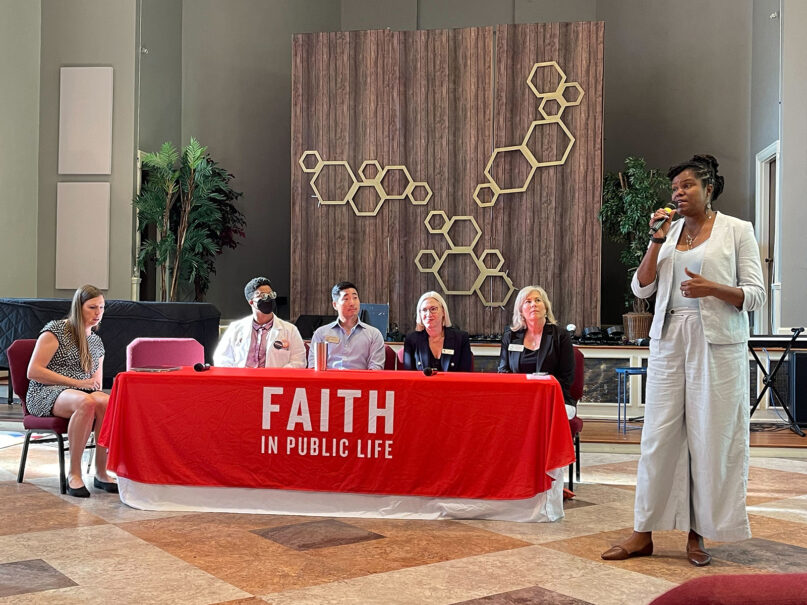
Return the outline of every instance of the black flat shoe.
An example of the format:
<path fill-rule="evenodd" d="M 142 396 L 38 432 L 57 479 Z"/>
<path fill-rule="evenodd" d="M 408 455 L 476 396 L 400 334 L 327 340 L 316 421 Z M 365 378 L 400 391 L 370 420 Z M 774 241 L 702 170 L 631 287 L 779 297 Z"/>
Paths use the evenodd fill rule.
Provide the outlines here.
<path fill-rule="evenodd" d="M 90 498 L 90 493 L 84 485 L 78 488 L 71 488 L 68 483 L 67 490 L 67 494 L 73 497 L 82 498 Z"/>
<path fill-rule="evenodd" d="M 118 486 L 116 482 L 105 482 L 100 480 L 96 477 L 93 482 L 94 487 L 101 490 L 105 491 L 109 493 L 119 493 Z"/>

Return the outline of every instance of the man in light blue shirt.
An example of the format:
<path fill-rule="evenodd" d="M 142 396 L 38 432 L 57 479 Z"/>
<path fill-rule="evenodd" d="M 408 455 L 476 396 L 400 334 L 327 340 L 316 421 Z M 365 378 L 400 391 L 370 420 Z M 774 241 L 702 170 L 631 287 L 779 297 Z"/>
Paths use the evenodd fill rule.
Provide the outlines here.
<path fill-rule="evenodd" d="M 360 301 L 356 286 L 347 280 L 336 284 L 332 290 L 332 304 L 338 316 L 336 321 L 320 327 L 313 333 L 308 359 L 308 367 L 313 368 L 315 347 L 317 342 L 328 342 L 327 368 L 332 369 L 360 369 L 383 370 L 385 361 L 385 348 L 383 336 L 378 329 L 359 320 Z"/>

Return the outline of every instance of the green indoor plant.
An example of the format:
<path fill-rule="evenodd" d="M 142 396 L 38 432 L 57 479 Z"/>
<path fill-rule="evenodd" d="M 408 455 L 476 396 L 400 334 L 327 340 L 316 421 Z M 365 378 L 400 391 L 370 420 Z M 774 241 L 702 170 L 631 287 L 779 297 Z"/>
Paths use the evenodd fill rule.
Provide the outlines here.
<path fill-rule="evenodd" d="M 647 300 L 633 297 L 630 287 L 630 282 L 643 257 L 648 245 L 648 222 L 652 212 L 669 200 L 670 185 L 666 175 L 658 170 L 648 168 L 644 158 L 627 157 L 623 171 L 604 175 L 602 205 L 599 215 L 605 234 L 614 241 L 622 245 L 620 260 L 627 269 L 625 307 L 633 310 L 623 315 L 625 336 L 630 340 L 646 337 L 650 324 L 649 304 Z"/>
<path fill-rule="evenodd" d="M 146 237 L 141 244 L 136 264 L 141 271 L 148 261 L 153 261 L 158 269 L 161 300 L 178 300 L 181 285 L 193 286 L 196 300 L 202 300 L 209 285 L 211 273 L 215 272 L 215 258 L 225 246 L 235 248 L 244 236 L 245 218 L 232 203 L 242 195 L 230 187 L 229 183 L 233 176 L 213 161 L 196 139 L 191 138 L 190 143 L 179 153 L 172 143 L 164 143 L 159 152 L 143 154 L 144 177 L 140 192 L 133 201 L 138 215 L 138 227 L 142 234 L 152 230 L 154 237 Z"/>

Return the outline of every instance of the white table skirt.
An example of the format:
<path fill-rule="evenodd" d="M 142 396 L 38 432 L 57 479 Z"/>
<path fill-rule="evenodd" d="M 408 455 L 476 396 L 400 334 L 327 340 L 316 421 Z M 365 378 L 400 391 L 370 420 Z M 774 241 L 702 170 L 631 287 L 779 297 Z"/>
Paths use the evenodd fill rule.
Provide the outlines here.
<path fill-rule="evenodd" d="M 550 489 L 531 498 L 515 500 L 495 500 L 386 495 L 263 489 L 159 485 L 142 483 L 119 477 L 120 500 L 131 507 L 144 510 L 214 512 L 338 517 L 361 517 L 435 520 L 442 519 L 482 519 L 524 522 L 552 522 L 563 518 L 563 469 L 555 469 L 549 473 L 554 480 Z"/>

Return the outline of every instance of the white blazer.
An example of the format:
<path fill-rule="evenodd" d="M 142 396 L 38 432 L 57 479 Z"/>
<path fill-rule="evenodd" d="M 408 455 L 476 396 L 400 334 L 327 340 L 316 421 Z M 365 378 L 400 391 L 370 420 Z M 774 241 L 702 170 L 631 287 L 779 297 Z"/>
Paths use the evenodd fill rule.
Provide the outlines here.
<path fill-rule="evenodd" d="M 275 315 L 271 329 L 265 340 L 266 348 L 266 367 L 279 367 L 306 368 L 305 346 L 299 332 L 294 324 L 284 321 Z M 214 366 L 233 367 L 245 367 L 252 335 L 252 315 L 229 324 L 214 353 Z M 278 349 L 273 345 L 277 340 L 283 344 L 283 348 Z"/>
<path fill-rule="evenodd" d="M 726 344 L 745 343 L 749 335 L 749 325 L 747 312 L 761 308 L 766 299 L 759 254 L 759 250 L 751 223 L 716 212 L 711 235 L 705 243 L 704 257 L 700 274 L 706 279 L 722 284 L 742 289 L 744 298 L 741 310 L 715 297 L 702 297 L 697 299 L 706 340 L 712 344 Z M 657 291 L 654 316 L 650 332 L 651 338 L 660 340 L 672 289 L 681 285 L 672 283 L 674 259 L 673 254 L 684 223 L 683 219 L 673 223 L 658 256 L 656 279 L 642 288 L 635 273 L 632 280 L 632 291 L 637 297 L 647 298 Z"/>

